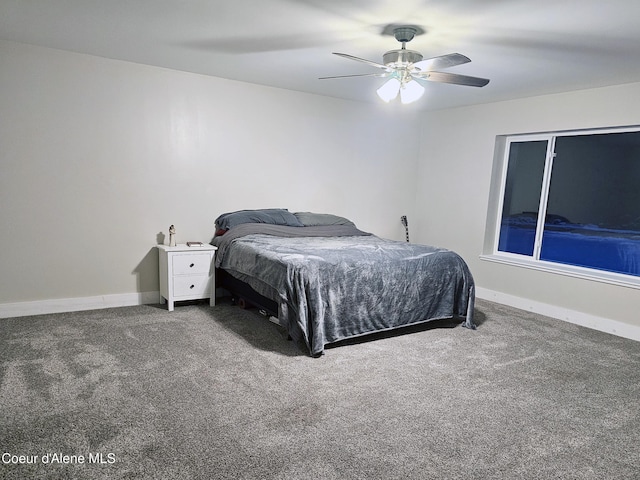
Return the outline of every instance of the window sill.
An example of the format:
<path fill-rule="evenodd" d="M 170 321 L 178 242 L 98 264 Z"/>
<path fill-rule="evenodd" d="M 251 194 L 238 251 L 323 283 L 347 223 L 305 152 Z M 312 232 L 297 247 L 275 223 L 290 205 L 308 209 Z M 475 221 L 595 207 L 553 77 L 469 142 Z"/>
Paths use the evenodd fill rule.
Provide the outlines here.
<path fill-rule="evenodd" d="M 504 264 L 562 275 L 631 288 L 640 289 L 640 277 L 592 269 L 570 265 L 541 261 L 537 261 L 521 258 L 517 255 L 483 254 L 479 256 L 481 260 Z"/>

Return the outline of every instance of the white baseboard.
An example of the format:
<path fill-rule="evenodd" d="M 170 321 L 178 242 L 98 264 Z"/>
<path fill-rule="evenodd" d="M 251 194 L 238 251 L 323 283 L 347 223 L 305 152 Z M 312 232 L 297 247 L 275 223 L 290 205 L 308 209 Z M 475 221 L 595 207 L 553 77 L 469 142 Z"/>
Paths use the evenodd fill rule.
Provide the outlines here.
<path fill-rule="evenodd" d="M 160 303 L 160 295 L 159 291 L 138 293 L 109 295 L 99 296 L 0 304 L 0 318 L 18 317 L 34 315 L 98 309 Z M 640 341 L 640 326 L 636 326 L 614 320 L 539 302 L 479 287 L 475 287 L 477 297 L 483 299 L 529 311 L 625 338 Z"/>
<path fill-rule="evenodd" d="M 160 295 L 158 291 L 137 293 L 107 295 L 87 297 L 59 299 L 14 303 L 0 304 L 0 318 L 18 317 L 43 314 L 58 313 L 77 311 L 129 306 L 148 304 L 155 304 L 160 302 Z"/>
<path fill-rule="evenodd" d="M 640 341 L 640 326 L 636 326 L 614 320 L 560 307 L 531 300 L 487 289 L 476 287 L 476 296 L 479 298 L 510 306 L 557 319 L 614 335 L 638 341 Z"/>

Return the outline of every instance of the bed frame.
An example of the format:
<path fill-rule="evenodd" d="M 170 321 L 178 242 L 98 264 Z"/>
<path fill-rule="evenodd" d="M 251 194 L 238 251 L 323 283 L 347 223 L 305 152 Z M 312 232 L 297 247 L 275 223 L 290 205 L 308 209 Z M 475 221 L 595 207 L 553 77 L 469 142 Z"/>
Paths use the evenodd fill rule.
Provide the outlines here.
<path fill-rule="evenodd" d="M 217 286 L 226 290 L 231 293 L 232 302 L 244 309 L 255 307 L 261 311 L 266 316 L 278 318 L 278 304 L 274 301 L 258 293 L 248 284 L 234 277 L 222 269 L 216 269 L 216 278 Z"/>

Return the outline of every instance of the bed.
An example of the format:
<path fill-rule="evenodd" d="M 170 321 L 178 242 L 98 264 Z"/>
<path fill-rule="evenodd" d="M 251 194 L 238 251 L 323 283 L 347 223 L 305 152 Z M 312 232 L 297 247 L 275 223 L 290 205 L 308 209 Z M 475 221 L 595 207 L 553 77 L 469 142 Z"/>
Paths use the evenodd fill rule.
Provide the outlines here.
<path fill-rule="evenodd" d="M 540 259 L 553 262 L 609 271 L 631 275 L 640 276 L 640 229 L 612 229 L 590 224 L 575 223 L 560 215 L 548 214 L 545 219 L 545 226 Z M 536 232 L 537 212 L 524 212 L 506 217 L 502 220 L 498 250 L 513 253 L 531 256 Z"/>
<path fill-rule="evenodd" d="M 220 286 L 243 297 L 254 295 L 252 302 L 274 315 L 292 339 L 304 343 L 312 356 L 320 356 L 327 345 L 350 338 L 435 320 L 460 318 L 464 327 L 475 329 L 473 318 L 475 285 L 469 268 L 460 256 L 447 249 L 384 239 L 360 230 L 349 220 L 334 215 L 305 212 L 290 213 L 285 209 L 265 209 L 233 212 L 221 215 L 216 221 L 217 231 L 212 243 L 218 247 L 216 258 L 217 277 L 222 282 Z"/>

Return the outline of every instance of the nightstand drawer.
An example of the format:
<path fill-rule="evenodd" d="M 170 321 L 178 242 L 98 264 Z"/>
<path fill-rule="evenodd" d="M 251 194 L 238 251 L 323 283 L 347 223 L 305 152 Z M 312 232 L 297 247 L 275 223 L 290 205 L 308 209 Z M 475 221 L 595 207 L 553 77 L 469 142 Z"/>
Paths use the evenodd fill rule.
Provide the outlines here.
<path fill-rule="evenodd" d="M 173 295 L 176 297 L 194 296 L 203 297 L 209 297 L 211 291 L 210 276 L 208 275 L 195 275 L 193 276 L 177 276 L 173 278 Z"/>
<path fill-rule="evenodd" d="M 206 253 L 202 254 L 173 255 L 172 265 L 174 275 L 195 274 L 209 274 L 211 266 L 211 255 Z"/>

